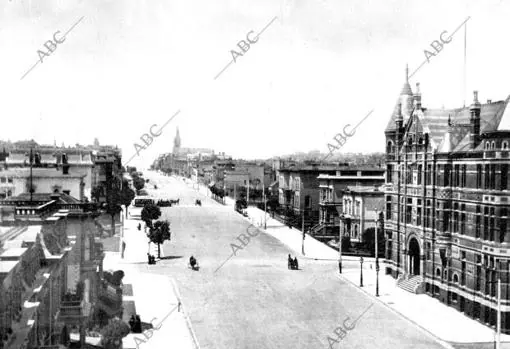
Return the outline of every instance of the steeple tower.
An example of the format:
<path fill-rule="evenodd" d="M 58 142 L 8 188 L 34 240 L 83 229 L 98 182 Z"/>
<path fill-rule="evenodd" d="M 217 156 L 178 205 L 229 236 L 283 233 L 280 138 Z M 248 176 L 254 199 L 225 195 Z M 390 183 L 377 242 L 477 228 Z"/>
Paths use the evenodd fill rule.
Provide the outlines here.
<path fill-rule="evenodd" d="M 400 101 L 402 105 L 402 107 L 401 112 L 405 120 L 406 119 L 410 116 L 413 106 L 413 93 L 409 83 L 409 71 L 408 66 L 406 63 L 405 78 L 405 82 L 400 95 Z"/>
<path fill-rule="evenodd" d="M 174 143 L 173 152 L 174 155 L 178 155 L 181 145 L 181 140 L 178 126 L 176 130 L 176 135 L 174 139 Z"/>

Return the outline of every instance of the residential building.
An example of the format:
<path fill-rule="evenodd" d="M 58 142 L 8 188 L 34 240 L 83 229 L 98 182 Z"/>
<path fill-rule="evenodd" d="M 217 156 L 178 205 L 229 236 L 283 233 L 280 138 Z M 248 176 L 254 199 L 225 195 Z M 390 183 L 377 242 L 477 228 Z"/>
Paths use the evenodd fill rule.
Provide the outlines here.
<path fill-rule="evenodd" d="M 352 201 L 361 203 L 364 191 L 375 191 L 374 186 L 380 186 L 384 184 L 385 178 L 385 169 L 377 166 L 344 166 L 329 174 L 322 173 L 318 176 L 319 188 L 319 222 L 311 230 L 311 234 L 315 237 L 321 240 L 339 239 L 339 230 L 340 218 L 345 211 L 343 207 L 345 191 L 350 188 L 352 195 L 357 195 L 357 199 Z M 356 233 L 357 239 L 364 230 L 352 231 L 352 234 Z M 356 226 L 359 230 L 363 226 L 361 221 Z M 356 218 L 361 219 L 361 215 Z M 360 214 L 361 210 L 356 212 Z M 365 197 L 369 197 L 368 193 Z M 342 225 L 346 225 L 345 221 Z"/>
<path fill-rule="evenodd" d="M 379 214 L 384 208 L 384 192 L 377 187 L 349 187 L 343 191 L 342 200 L 342 213 L 340 216 L 340 230 L 339 234 L 342 236 L 349 236 L 351 243 L 363 243 L 363 233 L 370 228 L 376 228 L 379 218 Z"/>
<path fill-rule="evenodd" d="M 85 193 L 85 174 L 65 172 L 54 168 L 33 168 L 33 169 L 22 167 L 24 168 L 13 168 L 6 170 L 0 172 L 0 198 L 8 198 L 30 191 L 31 182 L 34 193 L 64 193 L 83 200 Z"/>
<path fill-rule="evenodd" d="M 406 80 L 386 129 L 386 152 L 385 221 L 387 272 L 397 278 L 400 284 L 411 285 L 416 292 L 423 292 L 483 323 L 495 326 L 497 309 L 497 280 L 501 279 L 501 322 L 503 332 L 510 333 L 510 291 L 509 278 L 510 240 L 508 219 L 510 206 L 509 179 L 510 109 L 508 105 L 510 97 L 503 101 L 479 103 L 477 91 L 470 106 L 453 109 L 435 109 L 423 107 L 418 83 L 414 94 L 409 84 L 406 71 Z"/>

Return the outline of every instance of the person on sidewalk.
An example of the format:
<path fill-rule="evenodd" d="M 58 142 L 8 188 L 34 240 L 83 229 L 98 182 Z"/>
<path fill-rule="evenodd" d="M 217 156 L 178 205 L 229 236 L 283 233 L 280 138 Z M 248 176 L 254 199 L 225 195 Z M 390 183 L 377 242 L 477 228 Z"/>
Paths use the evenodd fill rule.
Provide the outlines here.
<path fill-rule="evenodd" d="M 290 254 L 288 256 L 288 269 L 293 269 L 293 260 Z"/>
<path fill-rule="evenodd" d="M 294 266 L 295 270 L 299 270 L 298 261 L 296 256 L 294 259 Z"/>
<path fill-rule="evenodd" d="M 138 225 L 138 229 L 140 232 L 141 228 L 141 223 L 139 223 Z"/>
<path fill-rule="evenodd" d="M 135 323 L 136 321 L 134 315 L 131 315 L 131 317 L 129 321 L 129 325 L 132 333 L 133 331 L 134 333 L 135 327 Z"/>

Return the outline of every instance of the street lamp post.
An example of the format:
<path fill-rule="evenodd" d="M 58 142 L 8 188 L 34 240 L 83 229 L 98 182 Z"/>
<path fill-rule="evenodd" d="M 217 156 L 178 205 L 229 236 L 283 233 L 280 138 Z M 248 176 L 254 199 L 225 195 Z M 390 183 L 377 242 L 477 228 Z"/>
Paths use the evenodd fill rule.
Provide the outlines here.
<path fill-rule="evenodd" d="M 303 257 L 305 254 L 304 246 L 305 240 L 305 229 L 304 220 L 305 210 L 303 210 L 302 219 L 302 235 L 302 251 Z"/>
<path fill-rule="evenodd" d="M 381 222 L 381 218 L 382 212 L 377 211 L 377 217 L 375 233 L 375 249 L 376 277 L 376 297 L 379 297 L 379 268 L 378 249 L 378 233 L 379 225 Z"/>
<path fill-rule="evenodd" d="M 362 267 L 363 263 L 363 257 L 360 257 L 360 287 L 363 287 L 363 271 Z"/>
<path fill-rule="evenodd" d="M 501 280 L 499 270 L 498 271 L 498 277 L 497 281 L 487 282 L 491 284 L 497 283 L 497 317 L 496 330 L 495 347 L 496 349 L 500 349 L 501 347 Z"/>

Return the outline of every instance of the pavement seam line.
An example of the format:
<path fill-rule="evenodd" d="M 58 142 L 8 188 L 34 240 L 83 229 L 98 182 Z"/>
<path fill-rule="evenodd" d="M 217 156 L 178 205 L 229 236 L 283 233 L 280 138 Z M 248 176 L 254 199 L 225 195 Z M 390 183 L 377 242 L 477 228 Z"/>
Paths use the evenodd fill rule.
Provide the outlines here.
<path fill-rule="evenodd" d="M 341 280 L 345 281 L 354 288 L 360 292 L 364 293 L 384 306 L 399 316 L 400 316 L 431 337 L 440 345 L 447 349 L 456 349 L 445 340 L 442 339 L 420 325 L 389 305 L 387 304 L 379 298 L 366 291 L 360 287 L 358 287 L 355 283 L 343 276 L 335 272 L 336 277 Z"/>
<path fill-rule="evenodd" d="M 200 349 L 200 346 L 198 340 L 194 331 L 192 327 L 191 321 L 185 310 L 184 311 L 184 306 L 181 299 L 180 294 L 173 278 L 169 277 L 170 281 L 171 282 L 174 294 L 181 305 L 181 309 L 186 322 L 186 324 L 191 335 L 196 349 Z"/>

